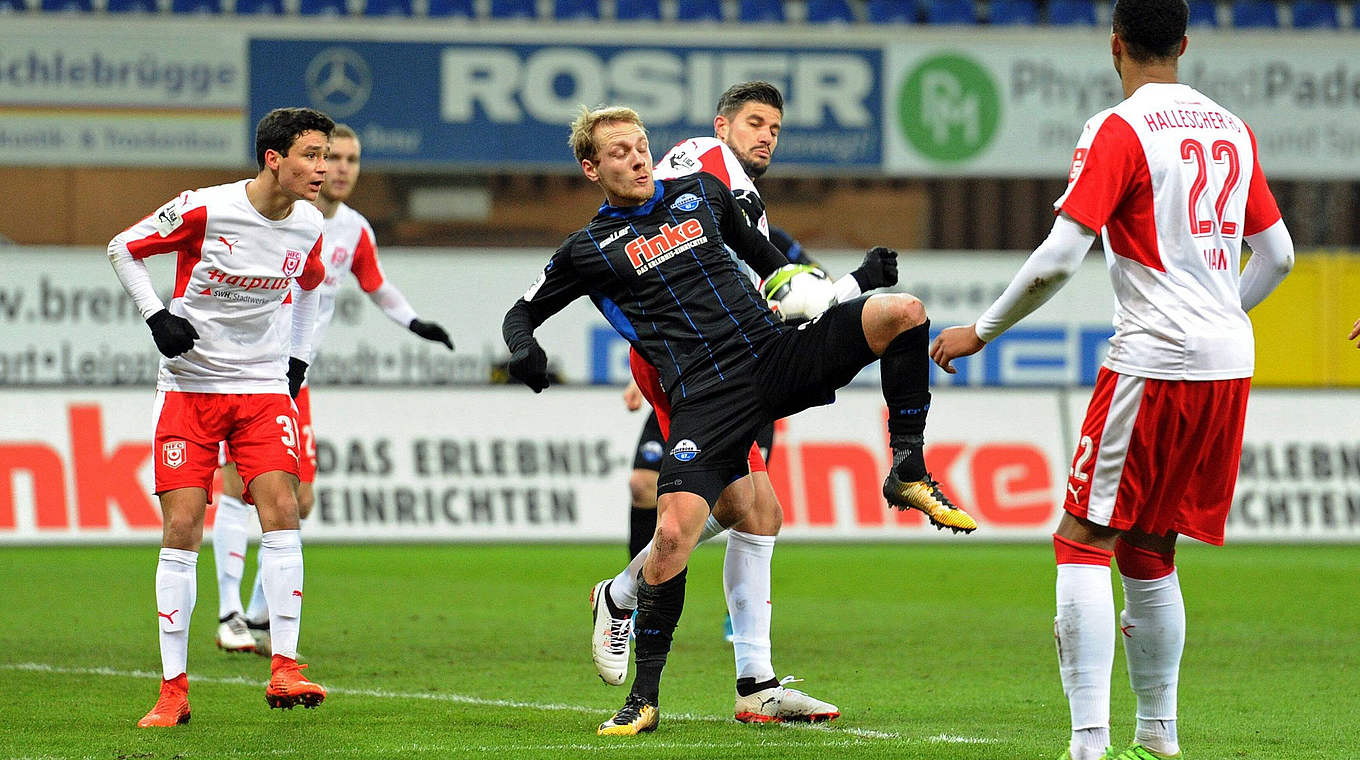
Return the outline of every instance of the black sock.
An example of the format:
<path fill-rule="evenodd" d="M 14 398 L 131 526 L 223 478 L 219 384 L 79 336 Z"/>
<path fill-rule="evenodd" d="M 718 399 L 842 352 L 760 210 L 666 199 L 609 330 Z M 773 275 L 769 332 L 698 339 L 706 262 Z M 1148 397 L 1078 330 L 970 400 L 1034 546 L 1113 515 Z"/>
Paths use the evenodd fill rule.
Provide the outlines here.
<path fill-rule="evenodd" d="M 655 507 L 649 508 L 642 508 L 632 507 L 630 513 L 630 527 L 629 556 L 630 560 L 643 550 L 651 540 L 656 528 L 657 511 Z"/>
<path fill-rule="evenodd" d="M 762 682 L 757 683 L 754 678 L 747 677 L 737 679 L 736 689 L 739 696 L 748 696 L 762 690 L 779 686 L 779 681 L 773 678 Z"/>
<path fill-rule="evenodd" d="M 901 481 L 916 481 L 925 477 L 925 465 L 922 453 L 927 413 L 930 405 L 929 378 L 929 320 L 900 334 L 890 342 L 881 359 L 881 379 L 884 398 L 889 411 L 888 426 L 890 445 L 895 452 L 893 471 Z"/>
<path fill-rule="evenodd" d="M 669 580 L 654 586 L 640 578 L 638 586 L 638 606 L 635 624 L 635 661 L 637 673 L 631 691 L 654 705 L 659 704 L 659 683 L 671 646 L 673 635 L 683 610 L 687 568 Z"/>

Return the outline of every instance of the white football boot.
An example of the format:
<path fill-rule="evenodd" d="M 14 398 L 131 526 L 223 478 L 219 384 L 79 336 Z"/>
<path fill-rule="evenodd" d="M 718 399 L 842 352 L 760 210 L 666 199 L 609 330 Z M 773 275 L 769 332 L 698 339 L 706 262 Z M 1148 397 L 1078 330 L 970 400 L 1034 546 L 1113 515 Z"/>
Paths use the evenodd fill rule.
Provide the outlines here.
<path fill-rule="evenodd" d="M 839 707 L 812 697 L 802 691 L 786 688 L 785 684 L 798 682 L 802 680 L 788 675 L 777 685 L 746 696 L 737 695 L 734 710 L 736 720 L 746 723 L 787 722 L 823 722 L 833 720 L 840 716 Z"/>
<path fill-rule="evenodd" d="M 630 654 L 630 638 L 633 627 L 632 615 L 621 618 L 612 618 L 606 597 L 612 578 L 596 583 L 591 592 L 590 599 L 594 627 L 591 647 L 592 657 L 599 676 L 607 685 L 616 686 L 622 685 L 627 679 Z"/>
<path fill-rule="evenodd" d="M 216 643 L 219 648 L 229 652 L 254 652 L 256 648 L 255 640 L 248 629 L 244 618 L 240 613 L 234 612 L 220 621 L 216 635 Z"/>

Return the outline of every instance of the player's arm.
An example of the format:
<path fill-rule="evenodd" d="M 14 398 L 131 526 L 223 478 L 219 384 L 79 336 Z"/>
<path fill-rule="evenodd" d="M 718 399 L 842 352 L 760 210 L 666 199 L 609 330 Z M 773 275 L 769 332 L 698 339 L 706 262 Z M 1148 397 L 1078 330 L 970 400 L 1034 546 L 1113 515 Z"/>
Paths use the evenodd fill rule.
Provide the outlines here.
<path fill-rule="evenodd" d="M 198 250 L 202 244 L 206 228 L 206 208 L 197 204 L 194 193 L 186 192 L 114 237 L 107 246 L 107 254 L 118 278 L 148 324 L 158 349 L 164 356 L 173 358 L 188 351 L 199 336 L 195 328 L 187 319 L 171 313 L 157 295 L 144 259 L 152 255 Z M 181 297 L 187 281 L 177 283 L 174 297 Z"/>
<path fill-rule="evenodd" d="M 896 285 L 898 277 L 897 252 L 891 249 L 879 246 L 868 251 L 860 267 L 834 281 L 838 302 L 847 302 L 870 290 Z M 789 263 L 811 266 L 826 272 L 825 268 L 808 254 L 799 241 L 784 229 L 771 225 L 769 229 L 769 239 L 783 254 Z"/>
<path fill-rule="evenodd" d="M 446 330 L 436 322 L 421 320 L 402 292 L 386 278 L 379 262 L 371 229 L 366 224 L 362 226 L 351 269 L 362 289 L 369 297 L 390 319 L 424 339 L 444 344 L 452 351 L 454 346 Z"/>
<path fill-rule="evenodd" d="M 510 376 L 528 386 L 537 393 L 548 387 L 547 355 L 532 333 L 538 326 L 586 292 L 571 263 L 570 252 L 574 234 L 558 250 L 546 266 L 542 275 L 506 313 L 502 326 L 503 338 L 511 354 L 507 368 Z"/>
<path fill-rule="evenodd" d="M 1244 211 L 1243 237 L 1254 253 L 1243 270 L 1239 285 L 1241 308 L 1248 312 L 1267 297 L 1292 269 L 1294 258 L 1294 248 L 1292 239 L 1282 220 L 1275 198 L 1270 190 L 1260 164 L 1254 133 L 1248 129 L 1253 149 L 1253 170 Z"/>
<path fill-rule="evenodd" d="M 311 341 L 314 331 L 318 297 L 317 289 L 325 277 L 325 269 L 320 257 L 323 246 L 323 236 L 319 235 L 309 252 L 301 274 L 294 280 L 291 293 L 293 302 L 293 319 L 288 372 L 289 392 L 292 397 L 296 398 L 305 379 L 305 375 L 310 363 L 312 350 Z"/>
<path fill-rule="evenodd" d="M 763 279 L 789 262 L 778 248 L 767 239 L 757 226 L 757 218 L 752 218 L 738 202 L 726 185 L 710 175 L 700 174 L 703 189 L 714 205 L 721 209 L 719 216 L 719 230 L 723 238 L 723 242 L 756 272 Z"/>
<path fill-rule="evenodd" d="M 1060 212 L 1048 237 L 1029 257 L 1003 292 L 973 325 L 947 328 L 936 338 L 931 347 L 931 357 L 945 372 L 954 373 L 952 359 L 976 353 L 987 343 L 1048 301 L 1070 278 L 1095 240 L 1096 233 Z"/>
<path fill-rule="evenodd" d="M 1357 319 L 1352 329 L 1348 335 L 1348 340 L 1354 340 L 1360 337 L 1360 319 Z M 1357 343 L 1357 348 L 1360 348 L 1360 342 Z"/>

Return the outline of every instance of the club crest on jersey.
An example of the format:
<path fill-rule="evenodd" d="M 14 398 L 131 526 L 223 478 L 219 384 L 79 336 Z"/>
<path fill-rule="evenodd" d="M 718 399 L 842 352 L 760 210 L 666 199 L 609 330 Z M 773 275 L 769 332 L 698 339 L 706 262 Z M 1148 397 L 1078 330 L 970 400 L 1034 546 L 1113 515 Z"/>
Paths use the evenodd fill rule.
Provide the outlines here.
<path fill-rule="evenodd" d="M 683 439 L 674 446 L 671 452 L 672 456 L 682 462 L 690 462 L 700 453 L 700 449 L 691 439 Z"/>
<path fill-rule="evenodd" d="M 176 469 L 182 466 L 186 461 L 186 445 L 185 441 L 180 440 L 178 441 L 168 441 L 163 444 L 162 449 L 162 458 L 164 465 L 172 469 Z"/>
<path fill-rule="evenodd" d="M 282 271 L 285 276 L 292 276 L 296 274 L 300 268 L 303 257 L 302 252 L 292 249 L 286 249 L 285 254 Z"/>
<path fill-rule="evenodd" d="M 687 212 L 695 210 L 700 204 L 700 198 L 696 195 L 692 193 L 685 193 L 678 198 L 671 204 L 671 208 L 682 211 Z"/>
<path fill-rule="evenodd" d="M 657 441 L 648 441 L 640 447 L 640 453 L 644 461 L 654 463 L 660 461 L 664 453 L 662 443 Z"/>
<path fill-rule="evenodd" d="M 656 267 L 673 256 L 701 244 L 707 240 L 700 222 L 696 219 L 691 218 L 676 226 L 663 223 L 659 228 L 659 234 L 649 238 L 642 236 L 637 237 L 625 244 L 625 251 L 638 274 L 644 273 Z"/>

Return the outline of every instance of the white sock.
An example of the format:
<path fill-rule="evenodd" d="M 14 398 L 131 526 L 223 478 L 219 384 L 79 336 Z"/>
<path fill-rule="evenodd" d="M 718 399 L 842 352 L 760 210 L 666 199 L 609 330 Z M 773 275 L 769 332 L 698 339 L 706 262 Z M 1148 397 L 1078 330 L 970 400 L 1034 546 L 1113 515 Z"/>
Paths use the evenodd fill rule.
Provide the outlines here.
<path fill-rule="evenodd" d="M 241 585 L 251 509 L 240 500 L 224 494 L 220 495 L 212 532 L 213 551 L 219 595 L 219 619 L 223 619 L 234 613 L 243 613 L 241 601 Z"/>
<path fill-rule="evenodd" d="M 1110 684 L 1115 642 L 1115 615 L 1109 566 L 1060 563 L 1057 567 L 1055 631 L 1062 683 L 1069 702 L 1072 732 L 1069 750 L 1074 760 L 1086 757 L 1099 757 L 1109 745 Z"/>
<path fill-rule="evenodd" d="M 732 623 L 737 678 L 754 678 L 757 683 L 775 679 L 775 674 L 771 662 L 770 630 L 772 613 L 771 596 L 771 559 L 775 542 L 775 536 L 754 535 L 731 529 L 728 536 L 724 565 L 724 590 Z"/>
<path fill-rule="evenodd" d="M 299 530 L 277 530 L 263 533 L 260 546 L 262 583 L 269 610 L 271 645 L 273 654 L 296 659 L 303 597 L 303 557 Z"/>
<path fill-rule="evenodd" d="M 1180 752 L 1176 727 L 1178 674 L 1185 638 L 1185 612 L 1177 574 L 1175 570 L 1161 579 L 1145 580 L 1122 577 L 1126 606 L 1121 615 L 1121 626 L 1131 686 L 1137 698 L 1135 741 L 1158 754 L 1170 756 Z"/>
<path fill-rule="evenodd" d="M 159 553 L 155 580 L 157 609 L 159 625 L 159 643 L 164 680 L 169 680 L 187 671 L 187 657 L 190 621 L 196 598 L 196 572 L 197 552 L 162 547 Z"/>
<path fill-rule="evenodd" d="M 619 609 L 626 610 L 634 610 L 637 606 L 637 581 L 643 565 L 652 548 L 652 542 L 649 542 L 630 562 L 627 567 L 616 576 L 609 587 L 610 598 Z M 726 529 L 710 514 L 705 523 L 698 542 L 703 543 Z"/>
<path fill-rule="evenodd" d="M 262 580 L 262 573 L 257 565 L 257 571 L 252 588 L 251 596 L 247 606 L 246 615 L 247 622 L 256 624 L 267 623 L 269 619 L 269 607 L 265 595 Z"/>

